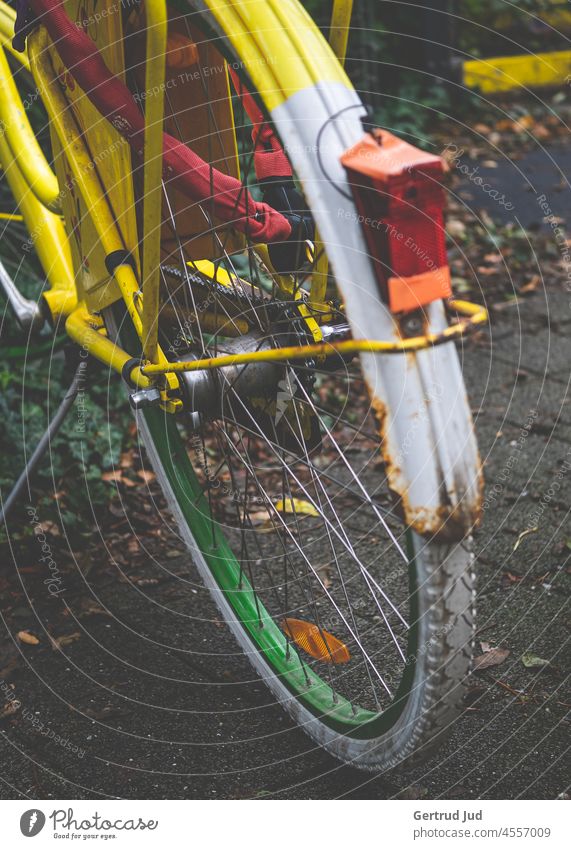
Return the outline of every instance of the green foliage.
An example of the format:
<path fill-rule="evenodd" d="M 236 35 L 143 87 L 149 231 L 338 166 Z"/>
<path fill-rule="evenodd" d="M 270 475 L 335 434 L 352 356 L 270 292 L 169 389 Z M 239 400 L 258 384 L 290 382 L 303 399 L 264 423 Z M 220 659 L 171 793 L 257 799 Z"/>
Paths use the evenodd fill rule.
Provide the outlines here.
<path fill-rule="evenodd" d="M 121 385 L 115 380 L 109 386 L 101 374 L 88 375 L 82 390 L 48 453 L 39 467 L 34 478 L 38 492 L 61 491 L 67 494 L 66 501 L 80 516 L 87 503 L 100 504 L 107 502 L 111 491 L 101 480 L 101 473 L 116 466 L 124 443 L 130 418 Z M 25 370 L 19 365 L 0 373 L 0 382 L 4 387 L 0 399 L 0 486 L 6 492 L 22 470 L 26 460 L 46 429 L 49 415 L 53 414 L 72 375 L 66 367 L 61 353 L 53 359 L 41 360 L 29 365 Z"/>
<path fill-rule="evenodd" d="M 542 14 L 568 10 L 569 4 L 563 0 L 451 0 L 446 4 L 451 14 L 433 13 L 427 17 L 426 10 L 430 5 L 407 2 L 372 2 L 368 0 L 355 0 L 348 51 L 347 70 L 354 84 L 372 111 L 375 123 L 422 140 L 439 120 L 439 114 L 472 117 L 481 106 L 477 98 L 439 81 L 440 76 L 454 78 L 453 57 L 507 55 L 530 50 L 559 50 L 565 37 L 541 20 Z M 327 35 L 333 0 L 301 0 Z"/>

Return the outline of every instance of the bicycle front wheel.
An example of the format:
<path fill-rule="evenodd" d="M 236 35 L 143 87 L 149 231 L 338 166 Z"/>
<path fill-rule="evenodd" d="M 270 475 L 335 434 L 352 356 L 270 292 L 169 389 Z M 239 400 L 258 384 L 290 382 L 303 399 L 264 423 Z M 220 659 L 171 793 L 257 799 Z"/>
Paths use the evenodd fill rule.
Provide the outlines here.
<path fill-rule="evenodd" d="M 473 635 L 473 578 L 468 540 L 417 534 L 404 519 L 390 486 L 380 450 L 379 407 L 372 402 L 372 383 L 381 372 L 392 404 L 427 406 L 417 372 L 430 382 L 437 375 L 439 390 L 432 399 L 448 405 L 450 418 L 467 422 L 464 454 L 475 457 L 466 399 L 455 348 L 450 344 L 423 355 L 393 358 L 386 366 L 373 357 L 345 360 L 340 357 L 189 374 L 182 380 L 193 414 L 176 418 L 155 408 L 138 412 L 139 431 L 179 527 L 204 581 L 245 653 L 278 700 L 310 735 L 338 758 L 366 768 L 386 769 L 427 751 L 449 731 L 460 709 Z M 320 265 L 329 287 L 340 285 L 345 304 L 328 297 L 328 332 L 333 339 L 349 333 L 367 337 L 391 326 L 392 318 L 379 298 L 357 215 L 338 158 L 361 135 L 364 109 L 318 32 L 294 1 L 244 4 L 197 3 L 178 22 L 196 42 L 197 33 L 223 54 L 261 109 L 293 166 L 293 176 L 318 224 L 329 265 Z M 228 353 L 309 341 L 306 314 L 300 312 L 316 265 L 289 272 L 289 295 L 277 286 L 260 250 L 247 239 L 238 246 L 226 229 L 221 236 L 209 204 L 197 204 L 205 229 L 190 240 L 179 226 L 180 214 L 166 188 L 169 241 L 162 270 L 165 296 L 161 315 L 161 344 L 174 360 Z M 250 127 L 240 99 L 235 98 L 233 116 L 243 186 L 252 185 Z M 106 311 L 107 328 L 136 356 L 139 350 L 121 312 Z M 209 131 L 218 146 L 212 165 L 221 168 L 220 112 L 209 110 Z M 199 261 L 188 246 L 210 238 L 212 256 Z M 428 447 L 419 462 L 419 475 L 436 462 Z M 444 313 L 439 303 L 430 310 L 430 322 L 441 327 Z M 288 92 L 283 57 L 290 57 L 292 84 Z"/>

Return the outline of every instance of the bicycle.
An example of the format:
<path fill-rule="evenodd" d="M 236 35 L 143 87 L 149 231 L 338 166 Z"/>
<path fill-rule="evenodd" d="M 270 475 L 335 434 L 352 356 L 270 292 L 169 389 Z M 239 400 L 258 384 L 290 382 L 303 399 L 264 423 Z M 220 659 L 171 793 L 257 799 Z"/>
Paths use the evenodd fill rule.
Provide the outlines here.
<path fill-rule="evenodd" d="M 47 321 L 124 381 L 147 452 L 192 558 L 236 639 L 261 677 L 292 717 L 327 751 L 359 767 L 383 770 L 428 754 L 449 732 L 461 708 L 474 631 L 474 586 L 470 534 L 478 519 L 482 472 L 455 342 L 486 318 L 485 309 L 452 298 L 444 241 L 442 161 L 376 129 L 343 70 L 352 1 L 334 0 L 329 43 L 295 0 L 135 0 L 34 0 L 21 11 L 13 46 L 14 11 L 0 2 L 0 161 L 48 283 L 37 304 L 23 301 L 7 269 L 0 275 L 6 295 L 29 331 Z M 17 82 L 30 73 L 46 113 L 55 171 L 40 147 L 28 120 Z"/>

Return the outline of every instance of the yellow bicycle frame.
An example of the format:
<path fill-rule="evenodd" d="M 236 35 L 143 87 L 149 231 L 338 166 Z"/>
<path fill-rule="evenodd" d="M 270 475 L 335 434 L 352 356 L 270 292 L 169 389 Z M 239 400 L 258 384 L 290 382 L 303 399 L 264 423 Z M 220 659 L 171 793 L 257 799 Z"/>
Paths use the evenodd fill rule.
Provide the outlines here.
<path fill-rule="evenodd" d="M 315 278 L 307 304 L 300 300 L 300 307 L 316 344 L 301 347 L 276 349 L 173 364 L 169 362 L 157 341 L 158 328 L 163 110 L 167 16 L 165 0 L 146 0 L 146 50 L 145 87 L 160 94 L 147 101 L 145 114 L 143 231 L 139 240 L 144 246 L 140 284 L 136 271 L 129 263 L 118 265 L 111 274 L 142 344 L 143 362 L 129 374 L 134 384 L 144 389 L 155 384 L 161 391 L 163 407 L 171 413 L 181 409 L 176 372 L 264 360 L 283 360 L 327 355 L 337 351 L 345 354 L 363 352 L 402 353 L 432 346 L 461 335 L 468 327 L 486 321 L 486 310 L 457 300 L 450 305 L 468 319 L 440 333 L 393 342 L 350 340 L 334 345 L 322 344 L 318 323 L 312 317 L 312 305 L 323 312 L 327 266 L 324 250 L 316 261 Z M 33 134 L 3 50 L 10 50 L 15 14 L 0 0 L 0 124 L 6 128 L 0 136 L 0 161 L 44 269 L 49 286 L 44 296 L 54 322 L 65 319 L 68 335 L 96 358 L 120 373 L 131 357 L 106 337 L 101 320 L 80 303 L 66 230 L 59 214 L 59 191 L 56 179 Z M 330 34 L 333 50 L 326 45 L 313 21 L 298 3 L 279 0 L 204 0 L 206 5 L 227 36 L 270 111 L 295 93 L 324 79 L 351 86 L 341 65 L 345 55 L 352 0 L 334 0 Z M 117 223 L 85 143 L 72 116 L 66 97 L 58 84 L 48 53 L 49 39 L 42 26 L 28 37 L 28 56 L 15 55 L 25 70 L 31 69 L 43 103 L 106 255 L 124 247 Z M 267 250 L 260 246 L 264 261 L 268 264 Z M 279 284 L 287 290 L 287 279 L 282 278 Z M 26 157 L 17 157 L 18 151 L 26 151 Z M 290 42 L 284 45 L 283 31 Z"/>

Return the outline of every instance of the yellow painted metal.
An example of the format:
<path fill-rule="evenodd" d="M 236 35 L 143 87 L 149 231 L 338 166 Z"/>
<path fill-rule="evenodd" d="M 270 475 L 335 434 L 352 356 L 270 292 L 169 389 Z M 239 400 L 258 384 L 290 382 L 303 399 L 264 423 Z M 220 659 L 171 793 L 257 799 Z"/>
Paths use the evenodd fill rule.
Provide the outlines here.
<path fill-rule="evenodd" d="M 32 33 L 28 38 L 28 50 L 32 71 L 53 128 L 56 133 L 70 168 L 73 182 L 86 202 L 105 255 L 124 248 L 112 214 L 104 194 L 90 155 L 80 134 L 75 119 L 55 76 L 48 51 L 49 41 L 46 31 L 41 28 Z"/>
<path fill-rule="evenodd" d="M 479 90 L 483 93 L 495 93 L 520 88 L 531 88 L 560 85 L 571 81 L 571 50 L 526 55 L 490 58 L 465 62 L 463 66 L 463 82 L 466 87 Z"/>
<path fill-rule="evenodd" d="M 24 221 L 23 216 L 19 214 L 5 213 L 0 213 L 0 220 L 12 221 L 19 222 Z"/>
<path fill-rule="evenodd" d="M 329 36 L 329 42 L 335 55 L 340 62 L 344 64 L 346 56 L 349 31 L 353 7 L 353 0 L 334 0 L 333 5 Z"/>
<path fill-rule="evenodd" d="M 325 246 L 321 240 L 319 235 L 316 231 L 314 244 L 315 248 L 314 253 L 315 258 L 312 270 L 310 289 L 310 296 L 309 300 L 312 306 L 317 304 L 321 304 L 325 301 L 327 290 L 329 264 Z"/>
<path fill-rule="evenodd" d="M 14 27 L 16 19 L 16 11 L 1 0 L 0 1 L 0 44 L 13 56 L 14 56 L 23 67 L 29 70 L 29 62 L 26 53 L 21 53 L 15 50 L 12 46 L 12 41 L 14 33 Z"/>
<path fill-rule="evenodd" d="M 17 163 L 31 190 L 42 203 L 53 212 L 61 212 L 58 181 L 38 143 L 12 75 L 4 50 L 0 45 L 0 124 L 3 130 L 3 134 L 11 150 L 13 158 Z"/>
<path fill-rule="evenodd" d="M 56 47 L 46 39 L 47 63 L 52 70 L 51 77 L 62 95 L 62 103 L 76 125 L 90 157 L 89 168 L 99 180 L 104 197 L 112 213 L 120 237 L 122 249 L 129 251 L 139 271 L 138 240 L 130 146 L 111 122 L 104 119 L 64 65 Z M 54 162 L 62 192 L 62 205 L 70 241 L 80 300 L 84 300 L 92 312 L 99 311 L 120 298 L 120 292 L 108 273 L 105 262 L 106 254 L 93 220 L 90 207 L 85 203 L 54 128 L 50 125 Z M 63 0 L 63 6 L 70 20 L 77 21 L 99 50 L 102 58 L 109 70 L 118 77 L 124 79 L 124 47 L 121 9 L 115 0 Z"/>
<path fill-rule="evenodd" d="M 232 279 L 228 271 L 220 265 L 214 263 L 210 260 L 194 260 L 187 263 L 190 269 L 195 269 L 205 276 L 221 285 L 233 289 Z"/>
<path fill-rule="evenodd" d="M 460 337 L 470 328 L 486 322 L 489 318 L 485 307 L 458 300 L 450 300 L 448 305 L 459 314 L 468 316 L 467 320 L 448 327 L 440 333 L 433 333 L 422 336 L 403 339 L 398 342 L 391 342 L 375 340 L 348 340 L 336 343 L 311 344 L 300 346 L 292 346 L 246 353 L 171 363 L 165 366 L 143 365 L 142 372 L 147 376 L 165 373 L 166 370 L 177 372 L 213 369 L 231 365 L 239 365 L 257 362 L 272 362 L 338 354 L 372 353 L 395 354 L 410 353 L 436 346 Z"/>
<path fill-rule="evenodd" d="M 258 245 L 254 248 L 266 269 L 270 274 L 276 285 L 287 297 L 299 302 L 298 307 L 299 314 L 304 320 L 316 344 L 322 340 L 322 332 L 310 306 L 304 299 L 304 295 L 300 289 L 296 284 L 294 277 L 287 275 L 281 275 L 276 272 L 271 262 L 267 246 L 263 245 Z"/>
<path fill-rule="evenodd" d="M 329 43 L 338 61 L 344 66 L 346 56 L 348 39 L 353 7 L 353 0 L 334 0 L 329 33 Z M 328 280 L 329 265 L 326 248 L 316 230 L 314 241 L 314 262 L 311 279 L 310 300 L 312 304 L 321 303 L 325 300 Z"/>
<path fill-rule="evenodd" d="M 77 300 L 71 253 L 68 239 L 63 222 L 60 217 L 46 208 L 30 190 L 27 182 L 13 156 L 4 136 L 0 133 L 0 162 L 5 178 L 26 226 L 29 236 L 22 249 L 36 252 L 43 269 L 50 288 L 43 292 L 43 299 L 47 304 L 54 322 L 61 316 L 69 314 L 76 306 Z"/>
<path fill-rule="evenodd" d="M 142 317 L 142 338 L 144 357 L 151 362 L 158 363 L 158 331 L 162 206 L 162 173 L 165 61 L 167 37 L 167 13 L 165 0 L 145 0 L 146 24 L 145 109 L 143 223 L 142 246 L 142 288 L 144 295 Z"/>
<path fill-rule="evenodd" d="M 72 178 L 82 197 L 91 218 L 97 238 L 106 256 L 125 247 L 120 233 L 110 208 L 88 150 L 80 134 L 72 112 L 68 109 L 64 95 L 54 79 L 54 72 L 47 49 L 47 34 L 39 28 L 28 39 L 28 49 L 33 73 L 51 122 L 70 168 Z M 143 342 L 143 329 L 141 315 L 143 299 L 135 272 L 131 265 L 126 263 L 116 267 L 112 273 L 141 342 Z M 165 406 L 170 412 L 182 407 L 180 400 L 167 400 L 166 391 L 178 388 L 178 380 L 170 372 L 167 376 L 164 399 Z M 164 367 L 163 373 L 169 372 L 167 358 L 158 346 L 156 362 Z"/>
<path fill-rule="evenodd" d="M 333 53 L 321 35 L 314 21 L 296 0 L 228 0 L 222 3 L 218 0 L 205 0 L 205 4 L 225 32 L 266 106 L 271 111 L 297 92 L 323 81 L 341 82 L 351 89 L 351 84 Z"/>
<path fill-rule="evenodd" d="M 69 336 L 86 351 L 97 359 L 105 363 L 120 374 L 124 366 L 132 357 L 102 334 L 103 324 L 101 320 L 89 312 L 82 302 L 69 316 L 66 321 L 66 330 Z M 136 385 L 142 388 L 148 388 L 151 384 L 150 380 L 141 374 L 139 367 L 135 367 L 129 375 Z"/>

